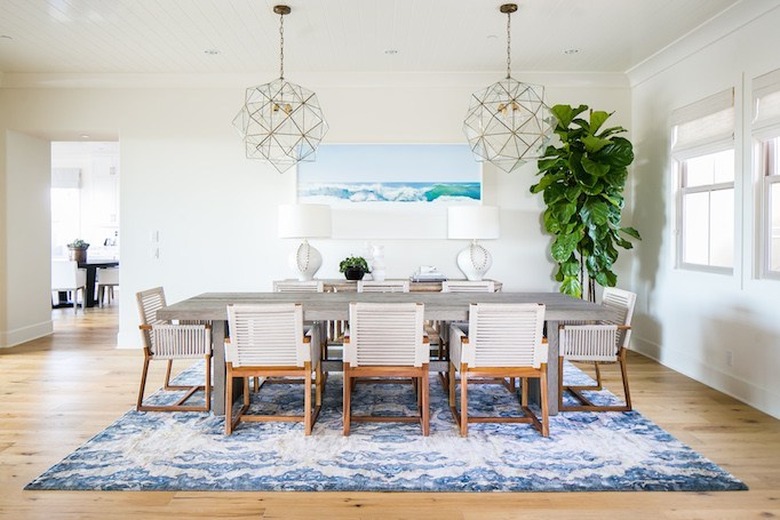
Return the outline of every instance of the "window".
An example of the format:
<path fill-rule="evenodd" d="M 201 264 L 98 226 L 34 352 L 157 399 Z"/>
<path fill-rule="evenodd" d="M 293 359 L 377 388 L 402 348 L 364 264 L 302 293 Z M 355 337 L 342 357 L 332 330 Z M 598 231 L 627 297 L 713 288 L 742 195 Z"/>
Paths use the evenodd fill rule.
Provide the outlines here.
<path fill-rule="evenodd" d="M 760 272 L 763 277 L 780 278 L 780 69 L 753 79 L 753 118 L 752 129 L 755 142 L 757 171 L 760 177 L 757 187 L 761 192 L 759 198 L 761 206 L 759 213 L 759 230 L 758 234 L 761 238 L 759 250 Z"/>
<path fill-rule="evenodd" d="M 681 267 L 727 273 L 731 273 L 734 265 L 735 229 L 735 170 L 733 88 L 673 112 L 672 151 L 676 177 L 676 198 L 677 265 Z"/>

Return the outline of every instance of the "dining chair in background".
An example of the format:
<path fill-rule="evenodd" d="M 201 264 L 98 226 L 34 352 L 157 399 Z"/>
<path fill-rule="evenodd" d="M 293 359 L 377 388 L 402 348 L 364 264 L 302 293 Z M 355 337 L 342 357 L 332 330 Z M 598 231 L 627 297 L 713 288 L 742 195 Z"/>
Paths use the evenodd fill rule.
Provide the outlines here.
<path fill-rule="evenodd" d="M 230 338 L 225 344 L 226 364 L 227 368 L 225 414 L 225 433 L 230 434 L 241 421 L 253 421 L 257 422 L 280 421 L 303 422 L 305 435 L 310 435 L 320 410 L 324 383 L 320 360 L 320 323 L 313 323 L 304 334 L 303 313 L 301 304 L 281 303 L 277 304 L 260 304 L 228 305 L 227 310 Z M 289 378 L 295 378 L 293 382 L 303 382 L 303 415 L 263 414 L 248 414 L 251 402 L 248 377 L 264 377 L 264 384 L 275 382 L 291 382 Z M 233 415 L 233 381 L 236 377 L 244 380 L 243 401 L 236 416 Z M 312 386 L 315 390 L 315 400 L 312 406 Z"/>
<path fill-rule="evenodd" d="M 609 311 L 610 317 L 597 323 L 562 324 L 559 329 L 559 411 L 631 411 L 632 406 L 628 380 L 626 355 L 631 333 L 631 325 L 636 299 L 635 293 L 620 289 L 607 287 L 603 292 L 602 303 Z M 597 405 L 582 392 L 600 391 L 603 387 L 599 363 L 618 363 L 620 368 L 624 394 L 625 404 L 611 405 Z M 565 385 L 564 380 L 564 360 L 579 362 L 593 362 L 596 380 L 596 385 Z M 564 405 L 564 394 L 568 390 L 579 402 L 575 405 Z"/>
<path fill-rule="evenodd" d="M 357 283 L 357 292 L 361 293 L 366 292 L 393 293 L 408 293 L 410 290 L 410 282 L 407 280 L 390 280 L 378 281 L 368 280 L 370 281 L 359 280 Z"/>
<path fill-rule="evenodd" d="M 349 336 L 344 339 L 343 384 L 343 434 L 350 435 L 351 422 L 420 422 L 423 436 L 429 435 L 429 378 L 428 374 L 429 348 L 423 334 L 424 305 L 415 303 L 381 303 L 351 302 L 349 309 Z M 357 378 L 381 378 L 382 382 L 388 382 L 388 378 L 406 384 L 412 378 L 417 401 L 417 415 L 404 416 L 352 415 L 351 399 Z"/>
<path fill-rule="evenodd" d="M 476 303 L 469 306 L 469 321 L 467 330 L 453 323 L 450 328 L 450 359 L 448 393 L 451 411 L 462 436 L 468 436 L 468 423 L 494 422 L 499 423 L 530 423 L 546 437 L 549 433 L 547 390 L 547 345 L 543 340 L 543 330 L 545 306 L 541 304 L 494 304 Z M 479 384 L 498 382 L 515 396 L 514 378 L 521 378 L 521 395 L 520 408 L 524 415 L 492 417 L 470 415 L 468 409 L 468 390 L 473 378 L 479 378 Z M 539 379 L 541 390 L 541 421 L 528 405 L 528 379 Z M 460 410 L 457 406 L 456 384 L 460 384 Z"/>
<path fill-rule="evenodd" d="M 81 292 L 82 312 L 85 308 L 86 304 L 86 269 L 79 269 L 77 261 L 61 260 L 53 260 L 51 264 L 51 292 L 56 293 L 63 292 L 72 293 L 72 297 L 74 313 L 77 313 L 79 292 Z"/>
<path fill-rule="evenodd" d="M 141 323 L 140 327 L 144 348 L 144 363 L 136 407 L 137 411 L 209 411 L 211 403 L 211 329 L 209 324 L 198 323 L 184 324 L 176 324 L 157 319 L 156 315 L 158 310 L 166 306 L 164 291 L 161 286 L 136 293 L 136 297 Z M 145 388 L 150 362 L 156 360 L 168 361 L 163 389 L 167 391 L 183 391 L 184 395 L 172 405 L 149 404 L 145 402 Z M 172 385 L 170 381 L 174 360 L 192 360 L 203 359 L 205 363 L 204 385 Z M 184 404 L 199 390 L 204 390 L 204 405 L 190 405 Z"/>
<path fill-rule="evenodd" d="M 101 307 L 103 306 L 107 294 L 109 304 L 114 297 L 114 289 L 119 286 L 119 267 L 111 267 L 109 268 L 100 268 L 96 269 L 96 281 L 98 302 Z"/>

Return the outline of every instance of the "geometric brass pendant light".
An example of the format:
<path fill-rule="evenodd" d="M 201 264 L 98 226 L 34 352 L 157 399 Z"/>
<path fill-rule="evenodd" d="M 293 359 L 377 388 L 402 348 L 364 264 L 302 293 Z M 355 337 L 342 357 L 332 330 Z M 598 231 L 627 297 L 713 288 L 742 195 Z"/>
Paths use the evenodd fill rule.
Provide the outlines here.
<path fill-rule="evenodd" d="M 312 91 L 284 79 L 284 16 L 291 12 L 291 7 L 284 5 L 275 5 L 273 11 L 280 16 L 280 77 L 266 84 L 246 88 L 245 103 L 233 121 L 245 144 L 247 158 L 262 160 L 271 163 L 281 174 L 302 160 L 315 160 L 314 152 L 329 129 L 316 96 Z"/>
<path fill-rule="evenodd" d="M 478 161 L 488 161 L 507 172 L 511 172 L 527 161 L 538 159 L 544 155 L 544 151 L 552 136 L 554 122 L 548 106 L 544 103 L 544 87 L 518 82 L 511 77 L 511 14 L 517 10 L 517 4 L 505 4 L 500 6 L 500 12 L 507 14 L 507 67 L 506 78 L 486 88 L 472 93 L 463 128 L 470 147 Z"/>

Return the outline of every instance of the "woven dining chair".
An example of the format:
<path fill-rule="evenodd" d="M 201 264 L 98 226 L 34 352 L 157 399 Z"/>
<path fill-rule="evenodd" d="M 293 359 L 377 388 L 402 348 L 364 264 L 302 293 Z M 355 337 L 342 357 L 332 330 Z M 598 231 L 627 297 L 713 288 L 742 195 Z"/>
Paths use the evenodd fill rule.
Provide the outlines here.
<path fill-rule="evenodd" d="M 602 304 L 609 310 L 609 317 L 597 323 L 571 324 L 562 324 L 559 329 L 559 411 L 631 411 L 632 406 L 628 380 L 626 355 L 631 333 L 631 325 L 636 299 L 635 293 L 615 288 L 607 287 L 603 291 Z M 624 404 L 614 405 L 597 405 L 582 392 L 599 391 L 603 389 L 600 367 L 601 363 L 617 363 L 620 367 L 624 396 Z M 580 362 L 593 362 L 596 380 L 596 385 L 565 385 L 563 376 L 565 360 Z M 568 390 L 579 402 L 575 405 L 564 405 L 564 394 Z"/>
<path fill-rule="evenodd" d="M 357 281 L 357 292 L 361 293 L 366 292 L 393 293 L 408 293 L 410 290 L 410 282 L 407 280 L 386 280 L 384 281 L 362 280 Z"/>
<path fill-rule="evenodd" d="M 209 411 L 211 403 L 211 332 L 209 324 L 176 324 L 159 320 L 156 315 L 157 311 L 166 306 L 164 291 L 161 286 L 136 293 L 136 298 L 141 321 L 140 328 L 144 346 L 144 363 L 136 407 L 137 411 Z M 159 405 L 145 404 L 145 388 L 150 362 L 156 360 L 165 360 L 167 365 L 163 389 L 167 391 L 183 391 L 184 395 L 174 405 Z M 170 380 L 174 361 L 204 359 L 205 363 L 205 385 L 171 385 Z M 196 392 L 204 390 L 204 405 L 184 405 Z"/>
<path fill-rule="evenodd" d="M 546 438 L 549 434 L 547 391 L 547 361 L 548 349 L 542 335 L 545 311 L 545 306 L 541 304 L 494 304 L 476 303 L 469 306 L 469 322 L 467 331 L 453 323 L 450 328 L 450 363 L 448 392 L 451 411 L 462 436 L 468 436 L 468 423 L 496 422 L 501 423 L 531 423 Z M 506 383 L 506 379 L 521 378 L 521 409 L 523 416 L 506 416 L 494 417 L 469 415 L 468 406 L 468 389 L 473 378 L 480 378 L 479 383 L 498 382 L 514 393 L 514 384 Z M 541 390 L 541 421 L 528 405 L 528 378 L 539 379 Z M 456 384 L 460 384 L 460 410 L 457 406 Z"/>
<path fill-rule="evenodd" d="M 428 375 L 429 349 L 423 333 L 424 305 L 415 303 L 381 303 L 351 302 L 349 309 L 349 336 L 344 340 L 343 433 L 349 435 L 352 422 L 420 422 L 423 436 L 429 435 L 429 379 Z M 392 416 L 352 415 L 351 399 L 356 378 L 382 378 L 383 383 L 398 378 L 403 383 L 407 383 L 409 378 L 413 379 L 417 400 L 418 414 L 411 416 Z"/>
<path fill-rule="evenodd" d="M 320 323 L 314 323 L 304 335 L 302 305 L 282 303 L 278 304 L 261 304 L 227 305 L 230 338 L 225 344 L 227 375 L 226 381 L 225 424 L 225 433 L 230 434 L 241 421 L 269 422 L 276 421 L 304 422 L 304 435 L 310 435 L 321 407 L 323 380 L 320 359 Z M 248 377 L 263 377 L 265 382 L 303 382 L 303 399 L 304 409 L 302 415 L 279 415 L 249 414 L 250 402 Z M 233 416 L 233 381 L 236 377 L 244 380 L 243 401 L 237 414 Z M 314 382 L 315 402 L 312 406 L 312 388 Z M 278 378 L 297 378 L 291 381 Z"/>

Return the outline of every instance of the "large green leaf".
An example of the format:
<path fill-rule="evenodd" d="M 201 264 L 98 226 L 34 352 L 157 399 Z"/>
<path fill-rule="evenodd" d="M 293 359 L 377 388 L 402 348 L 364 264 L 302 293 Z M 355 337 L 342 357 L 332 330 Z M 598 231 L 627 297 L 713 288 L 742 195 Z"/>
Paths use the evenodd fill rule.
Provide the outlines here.
<path fill-rule="evenodd" d="M 615 273 L 609 270 L 607 271 L 603 271 L 597 274 L 595 278 L 596 282 L 600 285 L 604 287 L 614 287 L 617 282 L 617 277 Z"/>
<path fill-rule="evenodd" d="M 551 255 L 554 260 L 559 263 L 566 262 L 572 255 L 576 249 L 579 238 L 579 234 L 571 234 L 567 235 L 559 235 L 553 243 L 551 247 Z"/>
<path fill-rule="evenodd" d="M 577 298 L 581 297 L 582 286 L 578 277 L 574 276 L 566 276 L 561 284 L 560 292 Z"/>
<path fill-rule="evenodd" d="M 560 178 L 560 176 L 552 174 L 547 174 L 541 178 L 539 182 L 531 187 L 531 193 L 538 193 L 544 190 L 550 185 Z"/>
<path fill-rule="evenodd" d="M 611 143 L 600 150 L 599 154 L 603 159 L 606 162 L 614 166 L 627 166 L 632 163 L 634 159 L 633 148 L 631 144 L 627 139 L 620 137 L 613 137 Z"/>
<path fill-rule="evenodd" d="M 632 227 L 622 227 L 621 226 L 620 231 L 630 236 L 639 240 L 641 240 L 641 238 L 640 234 L 637 230 Z"/>
<path fill-rule="evenodd" d="M 592 111 L 590 115 L 590 133 L 595 134 L 605 121 L 609 118 L 611 114 L 604 111 Z"/>
<path fill-rule="evenodd" d="M 580 160 L 584 170 L 588 173 L 597 177 L 602 177 L 608 173 L 611 167 L 609 164 L 596 162 L 585 156 Z"/>
<path fill-rule="evenodd" d="M 560 202 L 551 207 L 552 216 L 562 225 L 566 224 L 571 220 L 572 216 L 576 214 L 577 210 L 577 206 L 575 203 L 565 202 Z"/>
<path fill-rule="evenodd" d="M 609 211 L 609 207 L 603 200 L 597 199 L 589 199 L 583 206 L 580 212 L 583 222 L 592 224 L 597 226 L 604 225 L 607 223 Z"/>
<path fill-rule="evenodd" d="M 585 149 L 589 153 L 595 153 L 599 151 L 606 146 L 612 142 L 610 140 L 588 135 L 582 139 Z"/>

